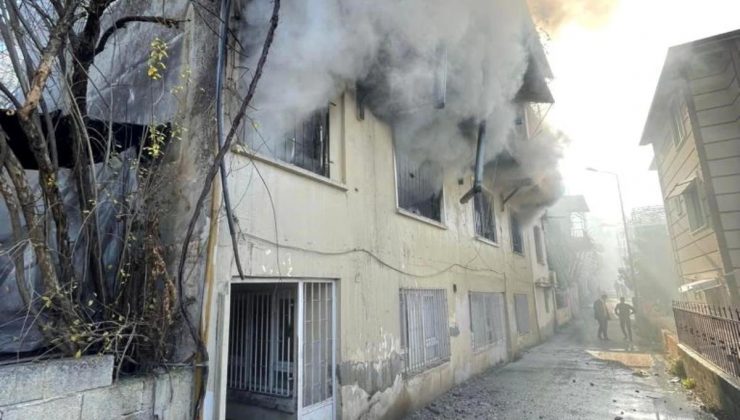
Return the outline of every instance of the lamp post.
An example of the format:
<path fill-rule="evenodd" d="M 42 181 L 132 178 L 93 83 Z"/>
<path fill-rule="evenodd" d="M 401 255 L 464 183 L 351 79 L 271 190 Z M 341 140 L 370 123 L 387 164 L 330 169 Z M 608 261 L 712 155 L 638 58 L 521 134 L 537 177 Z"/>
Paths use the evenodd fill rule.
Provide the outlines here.
<path fill-rule="evenodd" d="M 620 182 L 618 174 L 613 172 L 601 170 L 590 167 L 586 168 L 586 170 L 593 172 L 606 174 L 614 176 L 616 181 L 621 213 L 626 245 L 627 254 L 630 272 L 634 289 L 635 298 L 638 298 L 637 283 L 636 275 L 633 260 L 626 216 L 623 201 Z"/>

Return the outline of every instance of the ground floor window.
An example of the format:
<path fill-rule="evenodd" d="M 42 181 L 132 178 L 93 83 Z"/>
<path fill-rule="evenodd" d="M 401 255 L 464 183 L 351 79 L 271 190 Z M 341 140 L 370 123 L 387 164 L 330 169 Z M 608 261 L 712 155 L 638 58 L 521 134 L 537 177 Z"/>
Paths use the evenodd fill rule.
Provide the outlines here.
<path fill-rule="evenodd" d="M 472 345 L 475 351 L 491 344 L 505 340 L 504 321 L 504 301 L 502 293 L 492 293 L 470 292 L 469 296 L 470 302 L 470 310 L 472 341 Z"/>
<path fill-rule="evenodd" d="M 520 335 L 528 334 L 530 331 L 529 306 L 528 301 L 528 296 L 525 294 L 514 294 L 515 303 L 515 310 L 516 318 L 517 330 Z"/>
<path fill-rule="evenodd" d="M 442 289 L 401 289 L 400 294 L 401 338 L 402 349 L 404 353 L 406 372 L 411 374 L 419 372 L 448 360 L 450 355 L 450 349 L 449 332 L 447 324 L 447 308 L 446 291 Z"/>

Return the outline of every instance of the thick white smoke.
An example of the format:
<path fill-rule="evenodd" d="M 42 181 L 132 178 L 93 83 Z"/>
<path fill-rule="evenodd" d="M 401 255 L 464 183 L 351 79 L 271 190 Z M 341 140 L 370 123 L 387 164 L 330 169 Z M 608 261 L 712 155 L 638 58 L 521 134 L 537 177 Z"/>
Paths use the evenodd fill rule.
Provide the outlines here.
<path fill-rule="evenodd" d="M 249 116 L 256 122 L 247 135 L 256 149 L 278 147 L 288 129 L 357 83 L 363 87 L 369 109 L 392 126 L 396 146 L 409 152 L 418 161 L 430 159 L 442 164 L 448 170 L 469 171 L 474 158 L 476 129 L 465 131 L 465 125 L 474 127 L 479 120 L 487 119 L 488 159 L 509 147 L 515 115 L 512 103 L 523 82 L 533 44 L 538 41 L 524 0 L 292 0 L 283 1 L 277 34 L 253 102 L 254 108 Z M 242 88 L 249 82 L 272 10 L 272 2 L 268 0 L 245 0 L 238 7 L 238 20 L 232 21 L 244 48 L 240 55 L 235 77 Z M 560 145 L 533 141 L 529 147 L 520 147 L 518 159 L 534 177 L 554 170 Z M 444 108 L 438 109 L 439 71 L 446 72 L 446 99 Z M 552 157 L 529 161 L 528 155 Z"/>

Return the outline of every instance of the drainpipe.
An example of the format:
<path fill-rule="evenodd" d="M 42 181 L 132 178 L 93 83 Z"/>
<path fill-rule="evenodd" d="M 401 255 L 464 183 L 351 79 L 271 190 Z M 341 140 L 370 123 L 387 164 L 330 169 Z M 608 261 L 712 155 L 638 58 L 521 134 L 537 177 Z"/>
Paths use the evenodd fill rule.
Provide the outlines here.
<path fill-rule="evenodd" d="M 485 144 L 486 120 L 483 120 L 479 123 L 478 132 L 475 167 L 474 180 L 473 187 L 467 192 L 463 196 L 460 200 L 460 204 L 465 204 L 474 196 L 483 191 L 482 182 L 484 169 L 485 149 Z"/>

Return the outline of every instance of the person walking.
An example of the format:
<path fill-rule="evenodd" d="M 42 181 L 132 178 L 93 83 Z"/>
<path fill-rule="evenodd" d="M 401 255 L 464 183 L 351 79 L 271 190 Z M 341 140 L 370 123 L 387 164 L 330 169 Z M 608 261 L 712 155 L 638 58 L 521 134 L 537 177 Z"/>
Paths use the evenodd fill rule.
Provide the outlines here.
<path fill-rule="evenodd" d="M 607 330 L 610 317 L 606 304 L 607 295 L 605 294 L 595 301 L 593 306 L 594 312 L 594 316 L 597 321 L 599 326 L 597 335 L 600 340 L 609 340 Z"/>
<path fill-rule="evenodd" d="M 631 316 L 635 311 L 633 307 L 625 302 L 625 298 L 621 296 L 620 303 L 616 305 L 615 309 L 615 313 L 619 319 L 620 323 L 620 327 L 624 335 L 624 339 L 627 340 L 632 341 Z"/>

